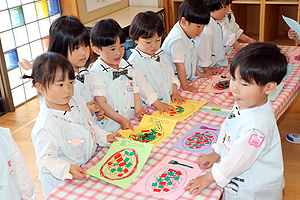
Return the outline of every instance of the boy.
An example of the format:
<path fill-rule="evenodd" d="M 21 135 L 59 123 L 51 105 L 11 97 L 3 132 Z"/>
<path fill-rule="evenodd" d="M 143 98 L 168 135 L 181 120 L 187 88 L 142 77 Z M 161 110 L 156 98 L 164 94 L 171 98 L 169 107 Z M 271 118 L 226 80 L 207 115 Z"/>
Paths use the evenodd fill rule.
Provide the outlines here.
<path fill-rule="evenodd" d="M 1 174 L 0 185 L 0 199 L 17 199 L 21 200 L 22 199 L 26 200 L 29 199 L 33 200 L 38 198 L 37 192 L 35 190 L 34 186 L 28 166 L 23 155 L 18 146 L 12 137 L 9 129 L 0 127 L 0 152 L 1 156 L 0 165 Z"/>
<path fill-rule="evenodd" d="M 216 182 L 220 187 L 224 187 L 223 199 L 265 199 L 276 200 L 282 199 L 282 190 L 284 186 L 283 167 L 283 163 L 281 145 L 281 141 L 271 103 L 267 95 L 272 93 L 283 78 L 286 73 L 287 67 L 287 60 L 278 47 L 272 43 L 252 43 L 242 49 L 233 57 L 230 68 L 231 79 L 230 84 L 230 89 L 236 101 L 235 105 L 232 111 L 222 124 L 221 130 L 216 144 L 211 147 L 215 150 L 209 155 L 200 154 L 198 160 L 198 165 L 207 169 L 212 167 L 212 170 L 206 174 L 190 181 L 185 189 L 191 193 L 196 190 L 194 194 L 198 194 L 213 182 Z M 220 163 L 216 162 L 221 159 Z"/>
<path fill-rule="evenodd" d="M 299 44 L 300 44 L 300 40 L 297 38 L 298 34 L 294 31 L 295 30 L 289 29 L 288 34 L 289 39 L 293 40 Z"/>
<path fill-rule="evenodd" d="M 204 77 L 208 77 L 208 74 L 204 73 L 201 73 L 197 67 L 197 58 L 195 45 L 194 38 L 198 36 L 202 31 L 205 25 L 208 24 L 210 16 L 209 10 L 206 4 L 203 0 L 196 1 L 192 0 L 184 0 L 179 7 L 178 13 L 179 17 L 179 21 L 175 24 L 166 38 L 162 46 L 162 48 L 165 52 L 174 69 L 175 75 L 177 75 L 181 85 L 183 89 L 194 93 L 198 92 L 198 89 L 191 85 L 189 85 L 188 80 L 192 81 L 196 79 L 200 76 Z"/>
<path fill-rule="evenodd" d="M 224 22 L 219 22 L 227 15 L 231 1 L 232 0 L 205 0 L 209 8 L 211 16 L 208 25 L 204 29 L 202 33 L 196 40 L 196 46 L 197 52 L 198 64 L 205 72 L 213 74 L 221 72 L 218 68 L 222 66 L 228 66 L 228 62 L 227 58 L 225 54 L 227 50 L 225 47 L 227 46 L 231 47 L 232 46 L 237 50 L 241 49 L 241 45 L 237 41 L 234 34 L 227 28 Z"/>

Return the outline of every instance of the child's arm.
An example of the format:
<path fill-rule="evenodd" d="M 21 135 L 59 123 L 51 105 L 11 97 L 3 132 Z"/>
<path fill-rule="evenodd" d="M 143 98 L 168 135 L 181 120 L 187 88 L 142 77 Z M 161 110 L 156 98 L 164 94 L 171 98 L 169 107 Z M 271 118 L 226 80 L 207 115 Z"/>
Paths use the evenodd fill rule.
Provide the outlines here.
<path fill-rule="evenodd" d="M 198 177 L 194 179 L 190 180 L 186 187 L 183 189 L 188 190 L 189 190 L 189 194 L 197 195 L 199 194 L 212 183 L 215 182 L 213 178 L 212 172 L 211 171 L 203 175 Z M 195 192 L 193 191 L 196 190 Z"/>
<path fill-rule="evenodd" d="M 198 89 L 195 87 L 191 85 L 190 86 L 186 77 L 186 72 L 185 68 L 184 63 L 175 63 L 175 64 L 177 71 L 178 78 L 183 89 L 184 90 L 189 91 L 193 93 L 198 93 Z"/>
<path fill-rule="evenodd" d="M 15 168 L 18 183 L 19 185 L 20 190 L 22 199 L 26 200 L 27 199 L 36 199 L 39 197 L 38 196 L 33 183 L 29 169 L 25 159 L 21 151 L 15 141 L 12 138 L 12 152 L 11 152 L 15 162 L 16 170 Z"/>
<path fill-rule="evenodd" d="M 129 129 L 133 130 L 133 127 L 129 120 L 128 120 L 124 117 L 116 112 L 113 108 L 106 103 L 106 98 L 102 96 L 96 96 L 95 99 L 99 104 L 100 106 L 106 114 L 109 117 L 115 121 L 120 124 L 122 129 Z"/>
<path fill-rule="evenodd" d="M 136 116 L 139 119 L 141 119 L 145 114 L 150 115 L 150 113 L 148 109 L 143 109 L 142 107 L 141 100 L 139 94 L 140 93 L 134 93 L 134 104 Z"/>
<path fill-rule="evenodd" d="M 40 172 L 51 173 L 54 177 L 60 180 L 70 179 L 74 179 L 73 176 L 72 172 L 70 170 L 71 164 L 63 159 L 58 157 L 58 152 L 60 147 L 58 139 L 50 133 L 43 129 L 36 135 L 35 140 L 36 164 Z M 79 171 L 83 172 L 83 169 Z M 81 174 L 84 176 L 85 178 L 85 174 Z"/>
<path fill-rule="evenodd" d="M 250 37 L 243 33 L 242 33 L 238 39 L 248 43 L 249 44 L 256 42 L 256 40 Z"/>
<path fill-rule="evenodd" d="M 300 41 L 297 37 L 298 35 L 294 30 L 290 29 L 289 28 L 288 35 L 289 39 L 296 41 L 299 45 L 300 43 Z"/>
<path fill-rule="evenodd" d="M 238 52 L 242 47 L 238 41 L 236 39 L 233 45 L 233 48 L 237 50 Z"/>

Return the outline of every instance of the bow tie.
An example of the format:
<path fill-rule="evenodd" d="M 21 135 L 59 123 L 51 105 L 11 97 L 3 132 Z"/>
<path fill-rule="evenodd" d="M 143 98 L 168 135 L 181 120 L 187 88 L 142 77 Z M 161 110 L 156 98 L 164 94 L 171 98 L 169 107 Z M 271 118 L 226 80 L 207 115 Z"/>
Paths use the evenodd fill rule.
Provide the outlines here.
<path fill-rule="evenodd" d="M 83 74 L 81 75 L 76 75 L 75 78 L 81 82 L 84 83 L 84 75 Z"/>
<path fill-rule="evenodd" d="M 160 62 L 160 57 L 158 55 L 155 61 L 157 62 Z"/>
<path fill-rule="evenodd" d="M 133 78 L 127 75 L 128 74 L 128 70 L 126 69 L 122 71 L 113 71 L 113 80 L 121 76 L 121 75 L 125 75 L 129 80 L 133 80 L 131 79 Z"/>

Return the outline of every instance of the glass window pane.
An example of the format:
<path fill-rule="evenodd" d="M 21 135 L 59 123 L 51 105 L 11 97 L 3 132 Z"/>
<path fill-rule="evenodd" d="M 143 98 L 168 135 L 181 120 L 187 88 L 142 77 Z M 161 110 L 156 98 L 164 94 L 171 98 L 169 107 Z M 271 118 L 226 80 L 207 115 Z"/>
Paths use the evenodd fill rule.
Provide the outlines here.
<path fill-rule="evenodd" d="M 49 16 L 48 11 L 47 4 L 46 0 L 42 0 L 42 1 L 35 2 L 37 14 L 38 19 L 42 19 Z"/>
<path fill-rule="evenodd" d="M 26 25 L 28 34 L 28 38 L 30 42 L 31 42 L 40 38 L 40 34 L 39 29 L 38 22 L 33 22 L 33 23 Z"/>
<path fill-rule="evenodd" d="M 26 4 L 32 2 L 34 2 L 34 0 L 21 0 L 22 4 Z"/>
<path fill-rule="evenodd" d="M 4 56 L 7 70 L 8 71 L 17 67 L 18 65 L 18 59 L 17 52 L 15 49 L 9 52 L 5 53 L 4 52 Z"/>
<path fill-rule="evenodd" d="M 48 7 L 48 11 L 50 16 L 53 15 L 58 14 L 59 12 L 59 7 L 58 0 L 47 0 Z"/>
<path fill-rule="evenodd" d="M 7 4 L 6 0 L 0 0 L 0 10 L 8 9 L 7 8 Z"/>
<path fill-rule="evenodd" d="M 28 43 L 28 38 L 27 31 L 25 26 L 20 26 L 22 27 L 19 27 L 15 29 L 13 29 L 14 34 L 15 38 L 16 44 L 17 47 L 25 44 Z"/>
<path fill-rule="evenodd" d="M 33 88 L 32 81 L 30 81 L 24 84 L 24 85 L 26 100 L 28 100 L 34 97 L 38 94 L 36 89 L 34 86 Z"/>
<path fill-rule="evenodd" d="M 30 43 L 31 53 L 32 51 L 32 56 L 33 60 L 38 56 L 43 53 L 43 49 L 41 40 L 38 40 L 32 43 Z"/>
<path fill-rule="evenodd" d="M 8 75 L 10 84 L 10 86 L 12 89 L 22 84 L 23 83 L 21 78 L 21 74 L 20 67 L 18 67 L 12 70 L 8 71 Z"/>
<path fill-rule="evenodd" d="M 56 14 L 58 15 L 54 15 L 50 16 L 50 22 L 52 25 L 52 22 L 56 19 L 60 17 L 60 14 Z"/>
<path fill-rule="evenodd" d="M 42 38 L 43 52 L 47 52 L 48 51 L 49 43 L 49 36 L 48 36 L 44 38 Z"/>
<path fill-rule="evenodd" d="M 39 26 L 41 37 L 45 37 L 49 35 L 50 23 L 50 22 L 49 18 L 45 18 L 45 19 L 38 21 L 39 22 Z"/>
<path fill-rule="evenodd" d="M 15 7 L 20 5 L 21 5 L 21 4 L 20 0 L 7 0 L 8 9 L 9 8 Z"/>
<path fill-rule="evenodd" d="M 29 61 L 33 60 L 32 59 L 31 52 L 29 44 L 27 44 L 21 47 L 17 48 L 17 52 L 19 60 L 20 61 L 22 61 L 23 57 L 24 58 Z"/>
<path fill-rule="evenodd" d="M 12 25 L 11 27 L 11 23 L 10 18 L 8 10 L 4 10 L 6 11 L 1 11 L 0 14 L 1 24 L 0 28 L 0 32 L 2 32 L 6 30 L 11 29 Z"/>
<path fill-rule="evenodd" d="M 29 23 L 37 20 L 37 17 L 34 3 L 29 4 L 25 5 L 24 4 L 23 9 L 24 15 L 26 24 L 28 24 Z"/>
<path fill-rule="evenodd" d="M 21 86 L 19 87 L 18 87 L 14 89 L 12 91 L 11 90 L 13 99 L 14 105 L 15 107 L 25 102 L 26 101 L 25 97 L 24 88 L 25 87 Z"/>
<path fill-rule="evenodd" d="M 13 33 L 11 30 L 10 31 L 4 32 L 0 34 L 1 41 L 3 50 L 5 52 L 10 50 L 16 47 L 15 44 Z"/>
<path fill-rule="evenodd" d="M 22 7 L 18 7 L 16 8 L 15 8 L 9 10 L 11 17 L 11 21 L 13 29 L 14 28 L 25 24 L 25 20 L 24 19 Z"/>
<path fill-rule="evenodd" d="M 21 68 L 21 72 L 22 76 L 25 74 L 30 76 L 32 72 L 32 69 L 28 70 L 25 70 Z M 23 79 L 23 83 L 25 83 L 29 81 L 32 83 L 33 82 L 29 79 Z"/>

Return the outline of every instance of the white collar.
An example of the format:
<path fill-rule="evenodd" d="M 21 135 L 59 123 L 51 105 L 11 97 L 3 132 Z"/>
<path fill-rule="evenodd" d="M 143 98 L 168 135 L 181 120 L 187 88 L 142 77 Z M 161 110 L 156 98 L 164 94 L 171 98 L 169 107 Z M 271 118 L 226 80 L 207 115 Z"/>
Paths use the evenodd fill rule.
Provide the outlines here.
<path fill-rule="evenodd" d="M 134 50 L 136 50 L 139 55 L 140 55 L 142 59 L 151 59 L 156 61 L 158 56 L 162 54 L 164 51 L 160 48 L 154 53 L 154 57 L 147 54 L 138 49 L 138 46 L 136 46 Z"/>
<path fill-rule="evenodd" d="M 105 73 L 109 72 L 110 71 L 122 71 L 126 69 L 130 69 L 133 68 L 133 65 L 131 64 L 127 61 L 123 59 L 121 59 L 121 62 L 119 64 L 119 70 L 117 70 L 113 68 L 108 65 L 99 57 L 98 59 L 100 62 L 100 66 L 102 67 L 102 71 Z"/>

